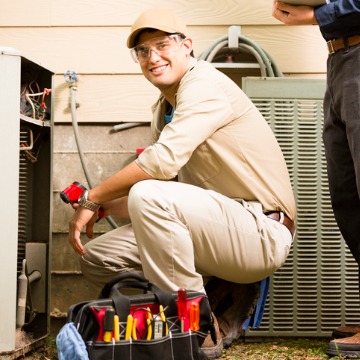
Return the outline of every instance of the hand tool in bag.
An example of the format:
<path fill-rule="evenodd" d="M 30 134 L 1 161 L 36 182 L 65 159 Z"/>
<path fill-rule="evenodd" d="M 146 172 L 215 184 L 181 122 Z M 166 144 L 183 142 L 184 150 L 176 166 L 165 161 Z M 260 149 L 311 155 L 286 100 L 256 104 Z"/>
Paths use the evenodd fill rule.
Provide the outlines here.
<path fill-rule="evenodd" d="M 112 338 L 114 327 L 114 319 L 115 313 L 114 309 L 110 308 L 107 308 L 105 311 L 104 319 L 103 324 L 103 328 L 104 332 L 103 341 L 106 342 L 110 342 Z"/>
<path fill-rule="evenodd" d="M 130 313 L 127 317 L 127 320 L 125 334 L 125 340 L 129 340 L 130 339 L 133 326 L 133 317 Z"/>
<path fill-rule="evenodd" d="M 165 311 L 162 305 L 159 305 L 159 312 L 162 322 L 163 320 L 163 325 L 165 329 L 165 336 L 169 335 L 168 334 L 168 325 L 166 320 Z"/>
<path fill-rule="evenodd" d="M 120 339 L 120 322 L 119 317 L 118 315 L 114 315 L 113 329 L 114 339 L 115 341 L 119 341 Z"/>
<path fill-rule="evenodd" d="M 158 314 L 154 316 L 152 322 L 152 338 L 154 339 L 158 339 L 164 336 L 164 324 L 160 316 Z"/>
<path fill-rule="evenodd" d="M 133 318 L 132 330 L 131 334 L 132 332 L 132 338 L 135 340 L 137 340 L 137 327 L 136 329 L 137 323 L 137 318 Z"/>
<path fill-rule="evenodd" d="M 87 188 L 75 180 L 73 183 L 60 192 L 60 197 L 66 204 L 73 203 L 78 203 L 78 201 L 81 195 L 86 191 L 87 191 Z M 104 212 L 101 206 L 98 210 L 98 217 L 97 221 L 104 217 Z"/>
<path fill-rule="evenodd" d="M 99 341 L 103 341 L 104 337 L 104 326 L 103 328 L 104 323 L 105 313 L 107 308 L 105 307 L 98 307 L 94 306 L 90 308 L 90 309 L 94 315 L 97 321 L 99 328 L 99 329 L 96 340 Z"/>
<path fill-rule="evenodd" d="M 152 321 L 151 319 L 147 319 L 147 335 L 146 340 L 151 340 L 152 338 Z"/>
<path fill-rule="evenodd" d="M 192 302 L 190 305 L 190 330 L 197 332 L 200 328 L 199 324 L 200 320 L 200 313 L 199 304 L 196 302 Z"/>
<path fill-rule="evenodd" d="M 157 339 L 168 335 L 169 330 L 165 315 L 163 306 L 159 304 L 159 313 L 153 316 L 152 315 L 151 324 L 151 333 L 152 333 L 151 337 L 147 336 L 152 339 Z"/>
<path fill-rule="evenodd" d="M 148 306 L 147 311 L 147 321 L 146 319 L 147 325 L 147 334 L 146 338 L 147 340 L 151 340 L 152 338 L 152 314 L 150 309 Z"/>
<path fill-rule="evenodd" d="M 186 289 L 182 288 L 178 289 L 178 300 L 177 304 L 178 310 L 178 319 L 180 320 L 181 328 L 181 332 L 184 332 L 184 323 L 186 319 L 186 304 L 187 294 Z"/>

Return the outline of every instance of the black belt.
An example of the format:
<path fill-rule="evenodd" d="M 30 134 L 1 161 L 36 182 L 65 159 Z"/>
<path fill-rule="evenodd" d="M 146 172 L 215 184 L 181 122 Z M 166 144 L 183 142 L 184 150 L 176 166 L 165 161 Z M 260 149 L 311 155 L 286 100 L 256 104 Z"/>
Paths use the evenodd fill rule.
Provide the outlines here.
<path fill-rule="evenodd" d="M 353 46 L 358 45 L 360 42 L 360 35 L 352 35 L 354 36 L 344 37 L 327 41 L 327 45 L 329 53 L 332 54 L 342 49 Z"/>
<path fill-rule="evenodd" d="M 295 230 L 295 225 L 294 223 L 285 213 L 277 211 L 271 211 L 264 214 L 271 219 L 279 222 L 286 226 L 287 228 L 290 232 L 292 236 L 294 236 Z"/>

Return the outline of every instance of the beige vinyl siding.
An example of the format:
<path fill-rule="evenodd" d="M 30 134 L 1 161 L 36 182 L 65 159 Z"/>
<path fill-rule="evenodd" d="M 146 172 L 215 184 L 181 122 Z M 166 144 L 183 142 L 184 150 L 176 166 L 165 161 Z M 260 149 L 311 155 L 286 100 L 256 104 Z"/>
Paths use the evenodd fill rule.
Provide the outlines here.
<path fill-rule="evenodd" d="M 112 0 L 104 0 L 100 1 L 94 0 L 38 0 L 31 2 L 27 0 L 17 0 L 15 1 L 2 1 L 0 17 L 0 24 L 7 26 L 71 26 L 75 24 L 79 26 L 129 26 L 142 11 L 151 7 L 167 7 L 173 9 L 177 14 L 185 19 L 189 25 L 201 25 L 248 24 L 273 24 L 277 21 L 271 17 L 272 0 L 175 0 L 171 1 L 165 0 L 141 0 L 137 1 L 129 0 L 116 1 Z"/>
<path fill-rule="evenodd" d="M 264 48 L 270 54 L 281 71 L 287 76 L 323 76 L 326 70 L 326 47 L 317 26 L 285 26 L 276 21 L 271 15 L 272 0 L 203 1 L 177 0 L 171 2 L 165 1 L 119 1 L 112 0 L 102 1 L 56 1 L 40 0 L 33 2 L 23 0 L 15 2 L 6 1 L 0 13 L 0 46 L 7 46 L 20 50 L 24 55 L 38 62 L 56 73 L 55 83 L 54 122 L 68 122 L 72 120 L 68 109 L 69 99 L 68 87 L 63 76 L 66 71 L 75 70 L 79 76 L 79 88 L 77 94 L 80 104 L 78 118 L 80 122 L 148 121 L 150 116 L 149 107 L 158 93 L 141 75 L 139 66 L 133 62 L 125 45 L 132 21 L 144 10 L 155 5 L 173 8 L 189 25 L 190 34 L 193 38 L 195 55 L 199 55 L 219 38 L 227 35 L 229 26 L 234 25 L 240 26 L 240 33 Z"/>

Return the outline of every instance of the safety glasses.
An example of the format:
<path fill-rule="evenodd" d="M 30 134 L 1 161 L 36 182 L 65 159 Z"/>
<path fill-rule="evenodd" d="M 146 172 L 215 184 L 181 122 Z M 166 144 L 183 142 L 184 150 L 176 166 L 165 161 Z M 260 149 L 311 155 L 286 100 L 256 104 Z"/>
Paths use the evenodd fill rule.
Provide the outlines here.
<path fill-rule="evenodd" d="M 142 63 L 147 61 L 150 57 L 152 51 L 159 56 L 169 55 L 176 52 L 184 42 L 184 36 L 180 34 L 172 34 L 170 35 L 154 38 L 150 40 L 136 46 L 130 50 L 132 56 L 134 61 L 138 63 Z"/>

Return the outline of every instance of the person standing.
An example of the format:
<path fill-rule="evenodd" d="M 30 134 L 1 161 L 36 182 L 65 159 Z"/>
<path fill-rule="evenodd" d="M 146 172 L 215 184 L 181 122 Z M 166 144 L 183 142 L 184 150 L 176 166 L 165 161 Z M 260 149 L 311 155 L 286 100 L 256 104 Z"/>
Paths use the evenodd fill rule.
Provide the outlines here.
<path fill-rule="evenodd" d="M 330 193 L 334 215 L 342 235 L 356 262 L 360 266 L 360 0 L 329 0 L 326 4 L 317 7 L 289 5 L 283 2 L 273 1 L 273 16 L 285 24 L 294 25 L 318 24 L 323 37 L 327 43 L 329 54 L 327 61 L 327 87 L 324 99 L 324 117 L 323 138 L 324 142 Z M 338 338 L 329 342 L 328 355 L 338 355 L 338 351 L 344 356 L 360 358 L 360 326 L 347 326 L 338 328 L 333 331 L 333 337 Z"/>

